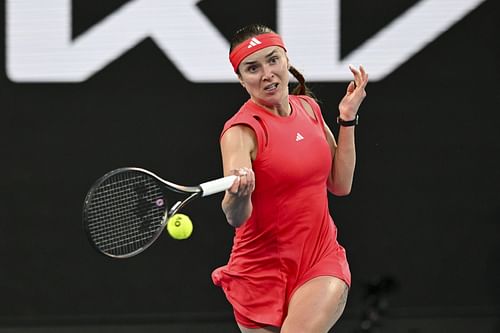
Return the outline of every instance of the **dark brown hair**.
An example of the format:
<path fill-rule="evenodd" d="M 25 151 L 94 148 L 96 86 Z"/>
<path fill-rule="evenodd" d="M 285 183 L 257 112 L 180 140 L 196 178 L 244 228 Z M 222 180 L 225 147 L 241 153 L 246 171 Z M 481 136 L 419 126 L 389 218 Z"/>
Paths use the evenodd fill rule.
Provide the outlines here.
<path fill-rule="evenodd" d="M 264 25 L 260 24 L 253 24 L 244 27 L 236 31 L 231 40 L 230 45 L 230 52 L 238 45 L 250 38 L 261 34 L 275 32 L 270 28 Z M 310 89 L 306 85 L 304 76 L 294 67 L 290 65 L 289 72 L 298 80 L 298 85 L 292 90 L 291 94 L 296 95 L 307 95 L 314 98 L 314 95 Z"/>

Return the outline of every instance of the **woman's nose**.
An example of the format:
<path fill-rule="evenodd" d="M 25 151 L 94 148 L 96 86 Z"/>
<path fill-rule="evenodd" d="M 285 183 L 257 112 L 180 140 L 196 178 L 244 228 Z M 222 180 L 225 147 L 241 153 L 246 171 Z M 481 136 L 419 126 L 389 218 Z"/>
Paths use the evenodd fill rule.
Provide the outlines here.
<path fill-rule="evenodd" d="M 267 65 L 266 64 L 263 68 L 263 79 L 271 79 L 274 75 L 273 71 L 272 70 L 271 66 Z"/>

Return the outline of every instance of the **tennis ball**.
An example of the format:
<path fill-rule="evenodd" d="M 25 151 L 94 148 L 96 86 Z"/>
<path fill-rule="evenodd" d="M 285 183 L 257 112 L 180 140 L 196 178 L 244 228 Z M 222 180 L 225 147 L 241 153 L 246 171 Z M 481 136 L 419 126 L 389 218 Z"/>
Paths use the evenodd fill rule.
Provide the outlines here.
<path fill-rule="evenodd" d="M 175 214 L 168 220 L 167 225 L 167 230 L 171 237 L 175 239 L 180 240 L 186 239 L 190 237 L 192 233 L 193 229 L 193 225 L 191 219 L 187 215 L 181 214 Z"/>

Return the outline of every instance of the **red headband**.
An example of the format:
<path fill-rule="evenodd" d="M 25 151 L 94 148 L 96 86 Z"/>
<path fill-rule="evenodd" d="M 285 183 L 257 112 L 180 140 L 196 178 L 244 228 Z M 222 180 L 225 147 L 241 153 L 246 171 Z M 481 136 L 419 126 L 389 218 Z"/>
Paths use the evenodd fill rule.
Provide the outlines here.
<path fill-rule="evenodd" d="M 283 41 L 279 35 L 275 33 L 264 33 L 248 39 L 237 46 L 232 50 L 229 56 L 230 61 L 233 67 L 235 74 L 238 70 L 238 67 L 242 60 L 251 54 L 257 51 L 270 46 L 280 46 L 286 51 Z"/>

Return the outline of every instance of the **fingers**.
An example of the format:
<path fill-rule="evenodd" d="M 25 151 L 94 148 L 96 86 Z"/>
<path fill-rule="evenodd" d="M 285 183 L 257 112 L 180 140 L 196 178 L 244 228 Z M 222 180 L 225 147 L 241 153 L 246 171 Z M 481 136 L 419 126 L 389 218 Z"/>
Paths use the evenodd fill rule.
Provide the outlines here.
<path fill-rule="evenodd" d="M 368 82 L 368 73 L 367 73 L 362 65 L 359 66 L 359 70 L 354 66 L 349 64 L 349 68 L 353 75 L 356 88 L 360 87 L 358 88 L 364 89 L 366 86 Z"/>
<path fill-rule="evenodd" d="M 368 82 L 368 75 L 363 66 L 361 64 L 358 69 L 352 65 L 349 65 L 349 68 L 353 75 L 354 80 L 349 83 L 346 94 L 339 104 L 340 115 L 342 119 L 354 119 L 358 111 L 360 105 L 366 96 L 365 88 Z"/>
<path fill-rule="evenodd" d="M 240 169 L 231 170 L 231 174 L 238 176 L 231 187 L 227 191 L 229 194 L 242 197 L 243 196 L 248 196 L 254 191 L 255 187 L 255 175 L 252 169 L 248 168 L 238 168 Z"/>
<path fill-rule="evenodd" d="M 351 81 L 348 86 L 347 89 L 347 93 L 349 94 L 351 93 L 355 90 L 356 86 L 355 82 L 353 81 Z"/>
<path fill-rule="evenodd" d="M 368 82 L 368 73 L 367 73 L 362 65 L 360 65 L 360 75 L 361 73 L 362 84 L 359 86 L 362 87 L 364 89 L 366 86 Z"/>
<path fill-rule="evenodd" d="M 361 82 L 361 75 L 360 71 L 357 70 L 353 65 L 349 65 L 349 68 L 352 73 L 354 77 L 354 82 L 356 87 L 359 87 Z"/>

